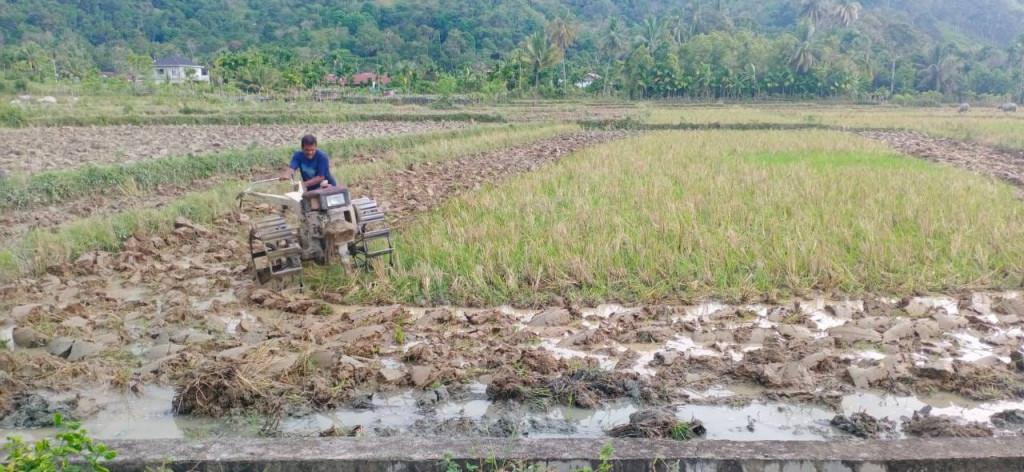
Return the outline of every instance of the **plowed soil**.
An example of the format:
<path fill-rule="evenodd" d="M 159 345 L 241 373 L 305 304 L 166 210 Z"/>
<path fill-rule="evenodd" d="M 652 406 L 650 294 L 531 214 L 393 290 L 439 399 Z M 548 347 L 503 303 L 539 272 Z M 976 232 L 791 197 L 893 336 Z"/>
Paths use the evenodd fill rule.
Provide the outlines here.
<path fill-rule="evenodd" d="M 352 182 L 353 194 L 374 196 L 388 213 L 392 223 L 400 222 L 411 213 L 431 207 L 437 202 L 462 190 L 472 189 L 510 174 L 531 171 L 542 165 L 556 160 L 575 150 L 626 136 L 621 132 L 583 132 L 564 135 L 536 142 L 464 157 L 451 161 L 418 164 L 411 168 L 388 173 L 378 178 Z M 246 179 L 264 178 L 280 169 L 253 169 L 245 175 L 222 176 L 184 186 L 167 186 L 133 195 L 97 195 L 60 204 L 35 207 L 30 212 L 14 209 L 0 212 L 0 239 L 17 237 L 37 228 L 55 230 L 81 217 L 114 213 L 134 208 L 156 208 L 196 190 L 207 188 L 231 177 Z M 387 159 L 391 156 L 360 156 L 358 160 Z M 335 176 L 344 174 L 335 169 Z"/>
<path fill-rule="evenodd" d="M 921 133 L 906 131 L 870 131 L 856 133 L 861 136 L 886 143 L 901 152 L 917 157 L 937 162 L 946 163 L 1004 180 L 1018 187 L 1024 188 L 1024 153 L 993 149 L 983 145 L 927 136 Z"/>
<path fill-rule="evenodd" d="M 87 165 L 116 164 L 176 155 L 196 154 L 254 146 L 265 147 L 291 144 L 298 148 L 299 139 L 306 134 L 313 134 L 323 141 L 363 137 L 374 137 L 462 128 L 471 125 L 466 122 L 388 122 L 371 121 L 353 123 L 300 125 L 267 125 L 141 126 L 69 127 L 12 129 L 0 127 L 0 167 L 5 174 L 30 173 L 48 170 L 60 170 Z"/>
<path fill-rule="evenodd" d="M 161 237 L 129 237 L 121 254 L 87 253 L 73 263 L 48 268 L 45 276 L 0 286 L 0 357 L 0 428 L 41 426 L 29 420 L 49 418 L 57 410 L 79 420 L 95 413 L 88 402 L 106 390 L 141 392 L 151 385 L 167 385 L 176 390 L 173 407 L 177 413 L 204 416 L 257 413 L 270 417 L 366 405 L 374 393 L 413 388 L 420 409 L 470 384 L 486 384 L 486 400 L 529 407 L 570 406 L 593 408 L 626 398 L 647 405 L 744 403 L 756 399 L 821 404 L 838 410 L 842 395 L 869 389 L 902 394 L 944 392 L 979 401 L 1024 399 L 1024 301 L 1019 294 L 967 293 L 952 297 L 849 301 L 806 299 L 771 305 L 552 307 L 542 310 L 381 307 L 345 307 L 342 295 L 272 291 L 252 283 L 248 251 L 239 234 L 249 219 L 233 212 L 204 227 L 180 218 L 173 234 Z M 371 194 L 386 207 L 396 225 L 458 193 L 548 163 L 580 147 L 624 136 L 620 133 L 577 133 L 451 162 L 420 165 L 354 186 L 355 194 Z M 36 394 L 47 391 L 82 393 L 73 404 L 53 404 Z M 749 393 L 723 396 L 716 392 L 738 385 Z M 364 434 L 394 434 L 382 428 Z M 518 428 L 496 428 L 501 435 Z M 434 427 L 429 434 L 450 434 Z"/>

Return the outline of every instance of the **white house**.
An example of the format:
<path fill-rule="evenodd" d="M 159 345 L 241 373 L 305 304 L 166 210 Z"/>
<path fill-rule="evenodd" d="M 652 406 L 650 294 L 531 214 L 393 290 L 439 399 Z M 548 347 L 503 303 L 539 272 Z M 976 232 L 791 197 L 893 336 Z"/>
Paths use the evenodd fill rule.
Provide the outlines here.
<path fill-rule="evenodd" d="M 576 82 L 575 86 L 582 89 L 588 87 L 601 78 L 601 76 L 595 73 L 588 73 L 581 82 Z"/>
<path fill-rule="evenodd" d="M 201 66 L 185 58 L 178 56 L 168 56 L 154 60 L 154 75 L 157 83 L 165 83 L 178 84 L 191 80 L 208 82 L 210 78 L 207 70 Z"/>

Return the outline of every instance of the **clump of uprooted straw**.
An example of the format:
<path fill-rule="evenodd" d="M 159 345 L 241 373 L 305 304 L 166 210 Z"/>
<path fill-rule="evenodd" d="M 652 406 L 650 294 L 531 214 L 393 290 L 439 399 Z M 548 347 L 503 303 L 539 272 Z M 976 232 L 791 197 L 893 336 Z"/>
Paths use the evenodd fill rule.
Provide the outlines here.
<path fill-rule="evenodd" d="M 627 424 L 614 427 L 608 433 L 611 437 L 622 438 L 665 438 L 677 440 L 687 440 L 697 437 L 703 437 L 707 432 L 700 420 L 695 420 L 688 422 L 678 420 L 672 411 L 663 409 L 648 409 L 632 413 Z"/>
<path fill-rule="evenodd" d="M 236 362 L 225 360 L 210 360 L 195 370 L 179 385 L 173 401 L 174 411 L 178 414 L 192 414 L 204 416 L 219 417 L 242 411 L 253 411 L 267 414 L 280 411 L 281 401 L 289 387 L 266 374 L 266 368 L 273 360 L 262 350 L 253 353 L 246 358 L 245 362 Z"/>

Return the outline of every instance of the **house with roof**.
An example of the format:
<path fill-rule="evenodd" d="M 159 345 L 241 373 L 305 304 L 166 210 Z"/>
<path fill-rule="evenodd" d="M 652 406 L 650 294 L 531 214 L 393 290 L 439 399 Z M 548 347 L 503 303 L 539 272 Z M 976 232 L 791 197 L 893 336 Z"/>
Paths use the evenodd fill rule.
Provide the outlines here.
<path fill-rule="evenodd" d="M 391 80 L 387 75 L 380 75 L 368 72 L 364 72 L 352 76 L 350 81 L 343 79 L 342 83 L 343 85 L 354 86 L 369 85 L 373 88 L 389 84 Z"/>
<path fill-rule="evenodd" d="M 165 56 L 154 61 L 154 76 L 157 83 L 167 83 L 176 84 L 183 83 L 190 80 L 208 82 L 210 79 L 208 71 L 203 67 L 186 58 L 179 56 Z"/>

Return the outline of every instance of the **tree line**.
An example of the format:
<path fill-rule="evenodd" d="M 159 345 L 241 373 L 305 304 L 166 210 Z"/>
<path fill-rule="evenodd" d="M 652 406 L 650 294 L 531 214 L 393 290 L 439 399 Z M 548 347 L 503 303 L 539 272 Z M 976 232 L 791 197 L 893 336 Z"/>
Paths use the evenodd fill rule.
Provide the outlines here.
<path fill-rule="evenodd" d="M 180 53 L 209 67 L 215 85 L 258 93 L 323 87 L 328 74 L 343 78 L 362 71 L 388 75 L 394 81 L 388 86 L 406 92 L 432 92 L 453 87 L 457 92 L 559 97 L 583 94 L 645 98 L 738 99 L 772 97 L 881 97 L 924 93 L 956 100 L 987 96 L 1024 100 L 1024 34 L 1003 22 L 1024 19 L 1020 0 L 983 0 L 960 8 L 951 0 L 908 0 L 894 9 L 888 0 L 729 0 L 672 2 L 653 0 L 540 1 L 502 0 L 395 2 L 344 1 L 337 7 L 321 2 L 250 2 L 241 7 L 218 0 L 149 2 L 149 10 L 114 0 L 104 2 L 29 0 L 0 14 L 0 24 L 7 28 L 0 51 L 0 87 L 18 89 L 32 82 L 63 80 L 98 82 L 100 70 L 114 70 L 123 76 L 146 77 L 153 57 Z M 111 28 L 118 21 L 128 27 Z"/>

